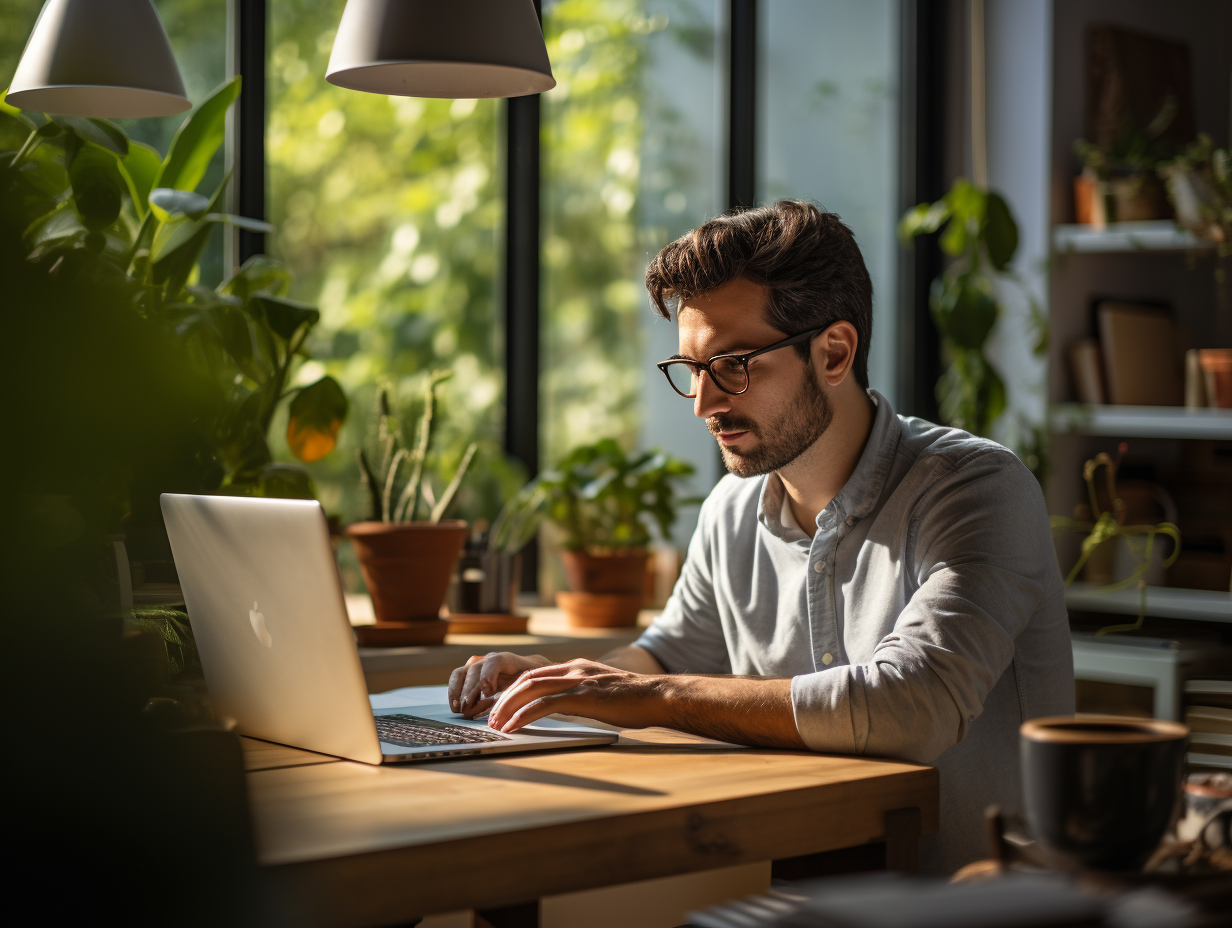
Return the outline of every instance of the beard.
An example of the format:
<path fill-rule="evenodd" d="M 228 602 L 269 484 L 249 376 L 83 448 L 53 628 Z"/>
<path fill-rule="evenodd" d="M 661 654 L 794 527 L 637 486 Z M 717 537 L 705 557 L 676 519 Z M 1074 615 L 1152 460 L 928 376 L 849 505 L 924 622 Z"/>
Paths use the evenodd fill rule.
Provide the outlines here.
<path fill-rule="evenodd" d="M 764 427 L 752 420 L 731 416 L 717 416 L 706 420 L 707 429 L 717 437 L 719 432 L 746 431 L 761 440 L 752 451 L 741 453 L 718 440 L 725 467 L 736 476 L 747 477 L 762 475 L 783 468 L 795 460 L 817 441 L 832 423 L 833 410 L 825 393 L 817 383 L 810 365 L 794 398 L 784 406 L 784 411 Z"/>

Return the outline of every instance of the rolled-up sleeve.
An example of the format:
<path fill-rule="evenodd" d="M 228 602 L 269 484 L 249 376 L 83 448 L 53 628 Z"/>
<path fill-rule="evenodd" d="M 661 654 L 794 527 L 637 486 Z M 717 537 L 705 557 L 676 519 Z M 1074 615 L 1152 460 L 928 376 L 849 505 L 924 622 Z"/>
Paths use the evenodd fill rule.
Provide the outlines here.
<path fill-rule="evenodd" d="M 633 644 L 650 652 L 669 673 L 730 673 L 730 662 L 719 614 L 713 577 L 713 510 L 716 497 L 712 495 L 701 507 L 697 527 L 691 540 L 681 574 L 660 616 Z"/>
<path fill-rule="evenodd" d="M 906 563 L 916 589 L 891 630 L 876 647 L 870 660 L 793 677 L 792 698 L 798 732 L 813 750 L 898 757 L 928 763 L 964 737 L 970 724 L 981 714 L 985 700 L 1014 657 L 1015 641 L 1045 599 L 1054 594 L 1055 559 L 1046 509 L 1037 482 L 1015 456 L 1004 449 L 981 449 L 956 462 L 939 461 L 937 476 L 913 508 Z"/>

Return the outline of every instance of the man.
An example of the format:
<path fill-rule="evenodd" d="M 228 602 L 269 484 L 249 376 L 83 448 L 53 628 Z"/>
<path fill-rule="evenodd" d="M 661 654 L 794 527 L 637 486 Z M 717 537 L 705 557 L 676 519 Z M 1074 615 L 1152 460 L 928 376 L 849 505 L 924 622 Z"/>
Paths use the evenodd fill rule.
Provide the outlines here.
<path fill-rule="evenodd" d="M 729 472 L 703 504 L 682 574 L 663 613 L 636 643 L 594 661 L 550 665 L 545 658 L 499 654 L 473 658 L 452 674 L 448 691 L 453 709 L 471 717 L 490 708 L 489 725 L 508 732 L 556 711 L 628 727 L 665 726 L 741 744 L 902 758 L 935 764 L 941 773 L 941 832 L 922 844 L 923 865 L 945 873 L 988 853 L 981 814 L 988 803 L 1019 807 L 1017 727 L 1030 717 L 1073 712 L 1074 688 L 1066 609 L 1044 502 L 1036 482 L 1011 451 L 969 433 L 894 414 L 885 398 L 868 388 L 867 361 L 872 324 L 872 285 L 852 233 L 837 217 L 806 203 L 788 200 L 710 221 L 665 248 L 647 269 L 647 288 L 660 315 L 677 310 L 680 353 L 659 366 L 717 439 Z"/>

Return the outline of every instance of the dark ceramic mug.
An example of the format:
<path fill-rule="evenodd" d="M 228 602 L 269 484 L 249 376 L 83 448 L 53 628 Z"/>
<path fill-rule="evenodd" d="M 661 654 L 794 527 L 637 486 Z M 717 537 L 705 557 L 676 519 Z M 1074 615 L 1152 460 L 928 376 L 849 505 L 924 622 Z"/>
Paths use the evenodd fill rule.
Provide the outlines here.
<path fill-rule="evenodd" d="M 1020 732 L 1024 808 L 1031 833 L 1043 850 L 1061 866 L 1110 871 L 1138 871 L 1158 845 L 1178 809 L 1188 727 L 1171 721 L 1101 716 L 1060 716 L 1035 719 L 1021 725 Z"/>

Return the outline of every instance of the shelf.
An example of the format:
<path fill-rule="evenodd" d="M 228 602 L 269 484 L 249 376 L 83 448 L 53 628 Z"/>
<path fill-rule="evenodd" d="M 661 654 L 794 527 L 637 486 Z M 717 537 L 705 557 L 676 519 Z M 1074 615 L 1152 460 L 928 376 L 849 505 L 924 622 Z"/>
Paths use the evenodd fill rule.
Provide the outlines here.
<path fill-rule="evenodd" d="M 1053 432 L 1121 438 L 1174 438 L 1232 440 L 1232 409 L 1159 406 L 1121 406 L 1068 403 L 1053 406 L 1050 413 L 1050 424 Z"/>
<path fill-rule="evenodd" d="M 1186 756 L 1188 764 L 1192 766 L 1226 768 L 1232 769 L 1232 756 L 1215 754 L 1208 754 L 1189 751 Z"/>
<path fill-rule="evenodd" d="M 1068 224 L 1053 226 L 1053 246 L 1055 251 L 1065 253 L 1118 253 L 1148 251 L 1179 251 L 1212 248 L 1213 244 L 1179 228 L 1170 220 L 1113 223 L 1102 229 L 1087 225 Z"/>
<path fill-rule="evenodd" d="M 1147 591 L 1147 615 L 1159 618 L 1194 619 L 1232 623 L 1232 593 L 1164 587 L 1148 586 Z M 1138 590 L 1130 589 L 1107 593 L 1097 592 L 1102 587 L 1077 580 L 1066 590 L 1066 604 L 1069 609 L 1134 616 L 1138 613 L 1139 598 Z"/>

